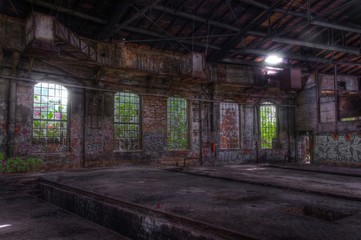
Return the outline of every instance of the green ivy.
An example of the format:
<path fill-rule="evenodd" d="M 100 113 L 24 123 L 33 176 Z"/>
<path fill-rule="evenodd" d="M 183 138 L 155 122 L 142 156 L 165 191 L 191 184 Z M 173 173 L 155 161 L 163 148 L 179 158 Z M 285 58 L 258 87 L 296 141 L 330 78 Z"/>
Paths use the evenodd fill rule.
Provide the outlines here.
<path fill-rule="evenodd" d="M 5 154 L 2 152 L 0 152 L 0 173 L 23 173 L 31 171 L 38 171 L 43 164 L 43 163 L 42 159 L 34 157 L 25 158 L 17 157 L 9 158 L 5 161 Z"/>

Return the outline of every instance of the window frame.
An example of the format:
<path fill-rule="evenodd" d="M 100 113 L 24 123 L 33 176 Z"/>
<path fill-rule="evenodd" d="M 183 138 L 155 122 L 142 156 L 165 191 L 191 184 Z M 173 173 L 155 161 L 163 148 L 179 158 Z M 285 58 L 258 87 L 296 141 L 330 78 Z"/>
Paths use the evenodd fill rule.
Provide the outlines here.
<path fill-rule="evenodd" d="M 69 103 L 70 105 L 69 91 L 66 87 L 61 84 L 50 82 L 39 82 L 33 86 L 32 99 L 32 125 L 31 140 L 32 144 L 50 144 L 69 145 L 70 134 L 69 119 Z M 60 127 L 58 128 L 60 132 L 59 136 L 48 136 L 49 130 L 46 130 L 46 135 L 37 137 L 34 136 L 34 132 L 38 129 L 49 129 L 49 127 L 54 125 L 49 125 L 49 122 L 60 123 Z M 60 98 L 60 99 L 58 104 L 53 103 L 54 107 L 54 111 L 49 111 L 51 102 L 50 103 L 49 98 L 56 98 Z M 46 122 L 46 128 L 38 128 L 34 127 L 36 121 L 39 121 L 39 125 L 42 126 L 42 122 Z M 40 114 L 40 118 L 35 118 L 35 107 L 39 107 L 41 109 L 37 112 Z M 47 110 L 43 112 L 46 113 L 47 117 L 42 119 L 42 109 L 45 106 Z M 43 95 L 49 99 L 45 103 L 41 100 Z M 59 112 L 59 107 L 66 108 L 66 111 Z M 57 114 L 58 112 L 61 119 L 51 119 L 54 117 L 55 118 Z M 36 95 L 36 88 L 40 88 L 40 93 Z M 36 103 L 36 96 L 40 97 L 40 102 Z M 50 89 L 54 91 L 53 95 L 48 94 Z M 66 103 L 62 105 L 61 100 L 65 98 Z M 55 92 L 57 91 L 62 92 L 59 97 Z M 47 89 L 47 94 L 43 94 L 43 89 Z M 65 113 L 66 118 L 67 119 L 63 120 L 62 119 Z M 66 93 L 66 97 L 62 96 L 63 92 Z M 55 110 L 55 106 L 57 106 L 58 110 Z M 48 85 L 44 88 L 43 84 Z M 66 127 L 62 126 L 65 122 Z M 64 136 L 60 133 L 65 133 L 65 136 Z M 48 86 L 53 84 L 53 87 Z M 65 127 L 65 130 L 60 129 Z M 41 106 L 34 106 L 38 104 Z M 53 117 L 48 117 L 52 115 Z"/>
<path fill-rule="evenodd" d="M 221 117 L 223 116 L 222 113 L 222 105 L 232 105 L 236 106 L 236 121 L 238 125 L 237 128 L 238 129 L 237 134 L 237 147 L 227 146 L 229 147 L 222 146 L 221 138 L 220 140 L 219 138 L 219 143 L 221 151 L 222 150 L 229 150 L 240 149 L 241 147 L 241 120 L 240 113 L 241 111 L 240 106 L 237 102 L 231 101 L 221 101 L 219 105 L 219 115 L 220 113 L 219 120 L 219 134 L 221 134 Z"/>
<path fill-rule="evenodd" d="M 190 116 L 189 109 L 189 101 L 185 98 L 177 96 L 167 97 L 167 103 L 166 107 L 167 115 L 167 133 L 166 137 L 167 149 L 170 151 L 174 151 L 189 150 L 190 148 L 190 127 L 189 114 Z M 185 111 L 184 109 L 185 116 L 184 118 L 186 126 L 185 127 L 186 130 L 183 133 L 185 133 L 185 137 L 182 139 L 186 141 L 186 146 L 179 148 L 173 148 L 171 147 L 169 142 L 170 136 L 170 116 L 169 101 L 172 100 L 177 100 L 175 99 L 185 101 Z M 177 126 L 179 125 L 178 123 Z M 180 134 L 183 135 L 182 133 Z"/>
<path fill-rule="evenodd" d="M 123 152 L 131 152 L 142 151 L 143 145 L 142 140 L 143 142 L 142 133 L 142 108 L 143 104 L 142 103 L 142 99 L 140 95 L 132 92 L 124 91 L 119 91 L 114 94 L 113 103 L 114 104 L 113 111 L 113 149 L 114 151 Z M 116 108 L 117 102 L 116 100 L 117 94 L 123 94 L 127 95 L 128 99 L 131 96 L 135 97 L 138 99 L 138 103 L 133 103 L 137 105 L 136 110 L 138 112 L 137 116 L 130 116 L 139 118 L 137 123 L 130 122 L 126 122 L 116 121 Z M 134 139 L 138 139 L 137 143 L 138 147 L 137 149 L 132 149 L 128 148 L 124 149 L 121 148 L 121 144 L 119 142 L 117 149 L 116 146 L 117 146 L 116 141 L 119 141 L 123 138 L 116 138 L 116 125 L 134 125 L 138 126 L 136 133 L 137 134 L 137 138 L 131 138 Z M 118 116 L 122 116 L 119 113 Z M 119 101 L 118 103 L 123 103 Z"/>
<path fill-rule="evenodd" d="M 273 139 L 277 138 L 278 136 L 278 111 L 277 106 L 275 103 L 268 101 L 261 103 L 261 105 L 259 107 L 259 116 L 260 142 L 260 148 L 266 150 L 270 150 L 274 149 L 273 143 Z M 271 118 L 274 119 L 273 125 L 274 123 L 274 132 L 272 138 L 268 139 L 268 143 L 271 146 L 265 147 L 263 142 L 264 140 L 263 131 L 264 127 L 262 127 L 262 108 L 266 108 L 264 107 L 270 108 L 274 108 L 274 117 Z M 268 130 L 268 135 L 270 134 Z"/>

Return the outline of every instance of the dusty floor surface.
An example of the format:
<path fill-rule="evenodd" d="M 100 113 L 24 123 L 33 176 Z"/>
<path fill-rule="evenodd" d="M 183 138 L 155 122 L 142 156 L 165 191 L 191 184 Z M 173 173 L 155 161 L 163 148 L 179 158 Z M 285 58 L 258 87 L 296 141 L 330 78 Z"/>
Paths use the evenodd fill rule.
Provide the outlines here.
<path fill-rule="evenodd" d="M 154 209 L 206 222 L 263 239 L 324 239 L 361 240 L 361 178 L 328 174 L 282 169 L 251 165 L 241 166 L 213 167 L 201 167 L 184 169 L 180 171 L 141 167 L 123 167 L 107 169 L 69 172 L 47 174 L 44 178 L 74 187 L 98 193 L 125 201 L 142 205 Z"/>

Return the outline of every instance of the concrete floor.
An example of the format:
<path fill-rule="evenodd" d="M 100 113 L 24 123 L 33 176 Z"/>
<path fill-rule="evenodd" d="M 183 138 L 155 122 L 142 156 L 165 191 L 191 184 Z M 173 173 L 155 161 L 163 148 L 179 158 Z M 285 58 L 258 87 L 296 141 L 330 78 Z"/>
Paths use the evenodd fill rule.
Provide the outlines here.
<path fill-rule="evenodd" d="M 164 212 L 193 219 L 252 236 L 258 239 L 350 239 L 354 240 L 361 239 L 361 177 L 357 177 L 358 171 L 353 171 L 351 176 L 347 176 L 347 169 L 343 171 L 345 176 L 333 174 L 331 170 L 327 174 L 314 172 L 310 168 L 303 171 L 252 165 L 212 167 L 203 167 L 180 169 L 161 169 L 142 167 L 124 167 L 94 170 L 85 170 L 46 174 L 42 178 L 55 182 L 147 207 L 155 211 Z"/>
<path fill-rule="evenodd" d="M 361 169 L 303 166 L 286 166 L 238 165 L 236 166 L 156 169 L 147 167 L 124 167 L 104 169 L 80 169 L 75 171 L 0 177 L 0 239 L 126 239 L 125 237 L 78 217 L 38 199 L 29 193 L 23 183 L 40 176 L 45 179 L 150 208 L 154 211 L 162 212 L 184 217 L 263 239 L 361 239 Z"/>

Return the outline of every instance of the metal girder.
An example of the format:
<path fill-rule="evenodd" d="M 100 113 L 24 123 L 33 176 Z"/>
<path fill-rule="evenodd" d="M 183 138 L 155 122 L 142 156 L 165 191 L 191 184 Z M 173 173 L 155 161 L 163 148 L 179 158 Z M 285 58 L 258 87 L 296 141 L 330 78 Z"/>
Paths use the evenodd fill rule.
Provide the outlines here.
<path fill-rule="evenodd" d="M 352 32 L 357 33 L 361 33 L 361 26 L 357 27 L 353 26 L 346 26 L 343 24 L 333 23 L 322 20 L 314 20 L 316 21 L 311 21 L 311 24 L 318 26 L 331 28 L 334 29 Z M 289 11 L 285 9 L 279 8 L 277 8 L 272 11 L 282 13 L 293 16 L 307 19 L 308 18 L 307 14 L 301 13 L 302 12 Z M 238 0 L 241 2 L 267 10 L 271 8 L 268 5 L 260 3 L 254 0 Z"/>
<path fill-rule="evenodd" d="M 46 8 L 56 10 L 63 13 L 81 18 L 87 20 L 100 24 L 107 24 L 106 20 L 83 13 L 70 9 L 66 8 L 40 0 L 22 0 Z M 299 40 L 295 40 L 283 38 L 274 38 L 271 40 L 278 41 L 284 43 L 299 45 L 322 49 L 332 51 L 337 51 L 360 55 L 360 51 L 355 49 L 351 49 L 338 47 L 312 43 L 307 42 Z M 150 31 L 128 26 L 124 28 L 125 30 L 140 33 L 146 35 L 166 39 L 170 37 Z M 294 55 L 288 55 L 289 58 L 304 61 L 318 62 L 321 58 L 308 58 L 300 59 L 304 56 Z M 208 44 L 198 42 L 194 42 L 179 38 L 178 40 L 186 44 L 193 44 L 200 47 L 206 47 Z M 345 62 L 337 62 L 337 64 L 353 66 L 361 66 L 361 64 Z M 266 33 L 250 31 L 246 32 L 253 35 L 265 37 Z M 208 47 L 216 50 L 220 50 L 220 48 L 212 45 L 208 45 Z M 265 52 L 262 54 L 259 51 L 257 54 L 254 52 L 252 53 L 257 55 L 264 55 Z M 241 60 L 237 60 L 238 64 L 248 64 L 250 63 L 240 63 Z M 248 53 L 250 53 L 255 50 L 249 49 L 243 51 L 252 51 Z M 322 63 L 328 64 L 328 60 L 324 59 L 326 62 L 319 62 Z M 231 62 L 232 59 L 227 59 L 227 62 Z M 241 1 L 253 1 L 251 0 L 238 0 Z"/>
<path fill-rule="evenodd" d="M 112 33 L 114 28 L 122 17 L 130 10 L 130 6 L 129 5 L 126 1 L 122 0 L 119 1 L 118 0 L 114 6 L 112 6 L 111 12 L 108 18 L 108 22 L 106 26 L 104 27 L 102 27 L 102 29 L 99 34 L 98 33 L 97 39 L 101 39 L 100 40 L 108 38 Z"/>
<path fill-rule="evenodd" d="M 319 26 L 326 27 L 330 28 L 344 31 L 357 33 L 361 34 L 361 28 L 352 27 L 344 25 L 340 25 L 329 22 L 317 20 L 313 21 L 311 21 L 311 24 Z"/>
<path fill-rule="evenodd" d="M 225 43 L 221 49 L 210 56 L 208 58 L 209 61 L 217 61 L 221 60 L 227 55 L 228 51 L 234 48 L 242 39 L 244 37 L 247 35 L 247 32 L 252 30 L 268 18 L 270 12 L 271 12 L 276 8 L 280 6 L 283 2 L 281 0 L 277 0 L 273 5 L 272 7 L 265 11 L 264 11 L 259 15 L 241 32 L 240 32 L 239 36 L 235 36 L 230 39 Z"/>
<path fill-rule="evenodd" d="M 360 51 L 359 49 L 351 48 L 346 48 L 337 46 L 327 45 L 316 43 L 309 42 L 295 39 L 283 38 L 278 37 L 275 37 L 271 38 L 271 41 L 275 42 L 288 44 L 302 46 L 313 48 L 321 49 L 323 50 L 334 51 L 352 54 L 359 55 L 360 55 Z"/>
<path fill-rule="evenodd" d="M 169 39 L 169 37 L 165 35 L 151 31 L 146 30 L 130 26 L 126 26 L 128 27 L 124 27 L 124 30 L 142 34 L 155 37 L 161 38 L 169 40 L 175 40 L 173 39 Z M 195 42 L 180 38 L 176 38 L 177 40 L 178 41 L 187 44 L 202 47 L 207 47 L 207 44 L 198 42 Z M 216 46 L 210 45 L 208 45 L 208 48 L 213 48 L 211 49 L 219 50 L 220 48 Z"/>
<path fill-rule="evenodd" d="M 37 5 L 42 7 L 58 11 L 69 15 L 74 16 L 87 20 L 97 23 L 102 24 L 107 24 L 107 22 L 106 20 L 91 16 L 91 15 L 83 13 L 70 9 L 59 6 L 51 3 L 45 2 L 41 0 L 22 0 L 32 4 Z"/>
<path fill-rule="evenodd" d="M 268 64 L 267 64 L 263 62 L 249 61 L 241 59 L 225 58 L 220 62 L 222 63 L 226 63 L 242 65 L 247 65 L 259 67 L 275 67 Z M 290 65 L 282 64 L 278 65 L 277 64 L 277 68 L 287 68 L 291 67 Z"/>
<path fill-rule="evenodd" d="M 140 10 L 135 14 L 122 23 L 115 26 L 115 30 L 113 31 L 119 31 L 137 19 L 142 16 L 150 9 L 157 5 L 162 0 L 153 0 L 151 5 L 147 6 Z"/>
<path fill-rule="evenodd" d="M 266 56 L 272 54 L 276 54 L 285 58 L 289 59 L 293 59 L 302 61 L 313 62 L 328 64 L 332 64 L 333 62 L 330 60 L 321 58 L 305 56 L 301 55 L 287 53 L 279 52 L 269 51 L 254 49 L 246 49 L 244 52 L 244 53 L 251 54 L 259 56 L 259 55 Z"/>

